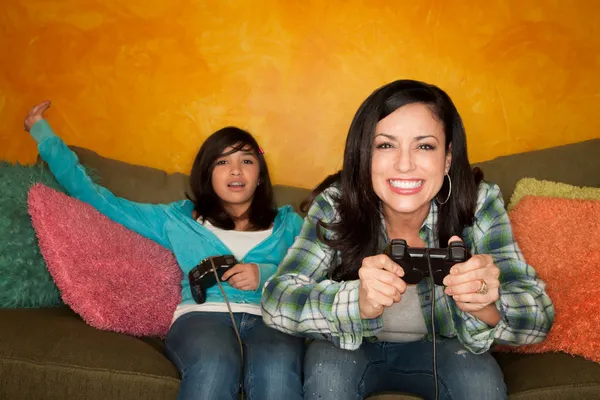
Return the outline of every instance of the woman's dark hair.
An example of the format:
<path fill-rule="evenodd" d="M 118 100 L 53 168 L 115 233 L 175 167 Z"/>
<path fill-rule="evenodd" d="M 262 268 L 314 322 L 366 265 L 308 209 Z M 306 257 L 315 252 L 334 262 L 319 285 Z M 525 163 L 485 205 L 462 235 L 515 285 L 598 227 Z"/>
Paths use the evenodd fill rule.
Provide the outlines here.
<path fill-rule="evenodd" d="M 464 227 L 472 224 L 477 200 L 477 188 L 484 174 L 478 169 L 472 170 L 468 160 L 465 130 L 459 113 L 448 95 L 436 86 L 413 80 L 398 80 L 375 90 L 362 104 L 355 115 L 349 130 L 346 142 L 342 170 L 328 177 L 316 187 L 311 196 L 303 204 L 305 210 L 319 193 L 332 184 L 337 184 L 342 194 L 334 199 L 335 207 L 339 214 L 337 222 L 325 223 L 319 222 L 318 230 L 320 239 L 334 249 L 341 252 L 341 264 L 333 267 L 331 277 L 336 280 L 350 280 L 358 278 L 358 271 L 364 258 L 377 254 L 381 228 L 380 201 L 373 188 L 371 173 L 372 151 L 375 129 L 378 122 L 399 108 L 409 104 L 419 103 L 428 106 L 436 118 L 443 123 L 445 135 L 445 150 L 449 150 L 451 144 L 452 160 L 448 174 L 452 180 L 452 194 L 446 203 L 439 206 L 437 229 L 437 235 L 440 247 L 446 247 L 448 239 L 453 235 L 460 235 Z M 442 202 L 446 199 L 449 189 L 448 180 L 444 178 L 444 183 L 437 196 Z M 332 232 L 331 238 L 324 238 L 323 228 Z"/>
<path fill-rule="evenodd" d="M 259 184 L 256 189 L 247 215 L 249 219 L 249 230 L 261 230 L 268 229 L 274 221 L 277 212 L 274 200 L 273 190 L 266 162 L 258 144 L 250 133 L 236 127 L 226 127 L 217 131 L 207 138 L 199 150 L 192 167 L 190 178 L 191 196 L 187 195 L 194 203 L 194 209 L 202 220 L 207 220 L 215 226 L 222 229 L 231 230 L 235 229 L 235 223 L 232 217 L 225 210 L 221 200 L 214 191 L 212 183 L 212 175 L 217 159 L 224 155 L 229 155 L 248 147 L 256 155 L 259 165 Z M 223 153 L 228 147 L 232 147 L 230 151 Z"/>

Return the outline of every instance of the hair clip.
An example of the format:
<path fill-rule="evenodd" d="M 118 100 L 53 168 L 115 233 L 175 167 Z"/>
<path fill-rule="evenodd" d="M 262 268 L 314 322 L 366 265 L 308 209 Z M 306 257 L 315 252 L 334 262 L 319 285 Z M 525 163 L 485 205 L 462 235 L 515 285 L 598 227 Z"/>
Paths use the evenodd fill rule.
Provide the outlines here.
<path fill-rule="evenodd" d="M 259 146 L 258 150 L 260 155 L 264 155 L 264 151 L 261 146 L 260 148 Z"/>

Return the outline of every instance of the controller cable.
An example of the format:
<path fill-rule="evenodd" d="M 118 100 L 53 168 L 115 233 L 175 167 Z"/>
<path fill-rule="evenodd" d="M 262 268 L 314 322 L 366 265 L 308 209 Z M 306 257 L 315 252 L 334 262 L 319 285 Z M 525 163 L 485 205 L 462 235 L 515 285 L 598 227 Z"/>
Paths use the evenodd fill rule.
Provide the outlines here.
<path fill-rule="evenodd" d="M 436 301 L 435 292 L 434 277 L 430 258 L 429 247 L 425 251 L 425 256 L 427 260 L 430 278 L 431 292 L 432 301 L 431 308 L 431 322 L 432 334 L 433 356 L 433 370 L 434 378 L 435 396 L 435 400 L 438 400 L 439 396 L 438 380 L 437 375 L 437 367 L 436 344 L 435 317 L 435 309 Z"/>
<path fill-rule="evenodd" d="M 214 263 L 213 256 L 210 259 L 214 276 L 215 274 L 216 281 L 220 289 L 226 303 L 233 327 L 237 337 L 240 350 L 240 356 L 241 360 L 240 369 L 240 380 L 239 384 L 240 390 L 240 400 L 245 400 L 244 385 L 243 386 L 244 378 L 244 357 L 242 340 L 236 325 L 235 319 L 229 302 L 222 285 L 219 277 L 216 270 Z"/>

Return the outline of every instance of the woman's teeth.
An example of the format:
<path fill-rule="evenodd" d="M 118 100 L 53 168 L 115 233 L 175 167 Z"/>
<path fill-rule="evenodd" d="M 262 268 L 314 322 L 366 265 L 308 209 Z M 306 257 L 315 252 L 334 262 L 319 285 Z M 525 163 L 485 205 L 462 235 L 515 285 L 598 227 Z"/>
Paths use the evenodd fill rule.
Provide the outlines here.
<path fill-rule="evenodd" d="M 404 189 L 412 189 L 420 187 L 423 183 L 423 180 L 389 180 L 389 182 L 392 187 Z"/>

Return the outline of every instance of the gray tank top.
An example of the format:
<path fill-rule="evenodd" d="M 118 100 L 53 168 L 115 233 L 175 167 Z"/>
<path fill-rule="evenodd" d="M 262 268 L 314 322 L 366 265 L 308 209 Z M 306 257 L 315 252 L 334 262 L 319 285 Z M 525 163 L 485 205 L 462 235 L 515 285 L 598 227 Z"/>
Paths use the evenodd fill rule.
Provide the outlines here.
<path fill-rule="evenodd" d="M 428 333 L 421 307 L 416 285 L 408 285 L 406 290 L 400 302 L 393 305 L 385 310 L 383 314 L 383 329 L 377 334 L 377 338 L 382 341 L 397 342 L 408 342 L 420 340 Z"/>

